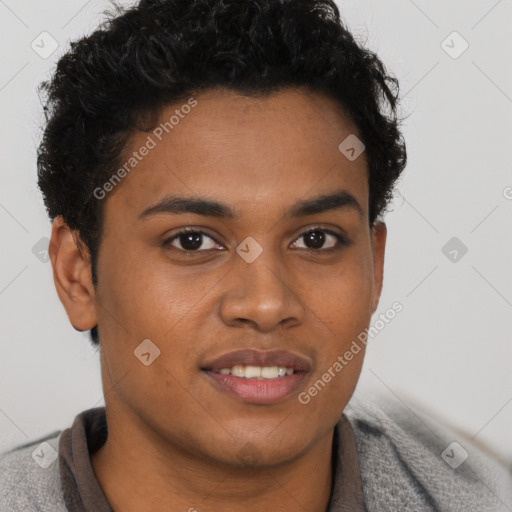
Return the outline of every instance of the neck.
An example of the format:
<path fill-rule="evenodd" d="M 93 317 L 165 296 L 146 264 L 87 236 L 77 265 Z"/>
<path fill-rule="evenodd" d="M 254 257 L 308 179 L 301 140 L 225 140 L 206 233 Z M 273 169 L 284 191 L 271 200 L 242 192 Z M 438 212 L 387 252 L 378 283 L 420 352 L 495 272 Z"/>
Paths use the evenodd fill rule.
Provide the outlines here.
<path fill-rule="evenodd" d="M 149 435 L 129 422 L 116 420 L 107 415 L 109 432 L 107 440 L 100 450 L 91 456 L 92 465 L 97 478 L 111 506 L 114 511 L 161 510 L 199 512 L 229 512 L 242 509 L 247 512 L 255 512 L 263 510 L 285 510 L 289 512 L 325 512 L 330 498 L 332 483 L 332 454 L 333 430 L 330 431 L 305 453 L 289 462 L 274 466 L 261 468 L 226 465 L 192 455 L 156 436 Z"/>

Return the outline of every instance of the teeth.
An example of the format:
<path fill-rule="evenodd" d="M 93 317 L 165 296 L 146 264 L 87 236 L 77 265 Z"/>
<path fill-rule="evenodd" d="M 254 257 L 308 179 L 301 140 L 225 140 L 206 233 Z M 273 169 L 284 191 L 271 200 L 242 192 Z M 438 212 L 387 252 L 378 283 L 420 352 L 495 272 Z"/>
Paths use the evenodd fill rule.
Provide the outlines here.
<path fill-rule="evenodd" d="M 237 365 L 231 368 L 231 374 L 238 377 L 245 377 L 245 367 L 241 365 Z"/>
<path fill-rule="evenodd" d="M 275 366 L 269 367 L 264 367 L 245 365 L 236 365 L 231 368 L 226 368 L 220 369 L 218 373 L 225 375 L 231 375 L 248 379 L 275 379 L 291 375 L 295 372 L 292 368 L 280 367 Z"/>
<path fill-rule="evenodd" d="M 251 366 L 247 366 L 245 369 L 245 373 L 244 377 L 248 379 L 255 378 L 261 378 L 261 367 Z"/>
<path fill-rule="evenodd" d="M 274 366 L 272 367 L 265 367 L 261 368 L 261 377 L 268 379 L 273 379 L 278 377 L 279 375 L 279 371 L 278 367 Z"/>

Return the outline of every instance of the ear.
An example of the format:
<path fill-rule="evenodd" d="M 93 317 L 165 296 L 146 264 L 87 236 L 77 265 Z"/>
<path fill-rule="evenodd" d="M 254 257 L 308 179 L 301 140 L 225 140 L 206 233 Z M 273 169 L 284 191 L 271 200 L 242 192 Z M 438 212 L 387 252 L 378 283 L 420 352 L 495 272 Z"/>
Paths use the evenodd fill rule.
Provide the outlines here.
<path fill-rule="evenodd" d="M 376 221 L 372 229 L 372 241 L 374 270 L 374 293 L 372 301 L 372 314 L 374 313 L 378 306 L 383 284 L 384 261 L 387 232 L 387 228 L 385 223 L 380 221 Z"/>
<path fill-rule="evenodd" d="M 65 308 L 70 322 L 77 331 L 84 331 L 92 329 L 97 323 L 94 298 L 94 287 L 92 281 L 92 275 L 89 260 L 89 253 L 79 241 L 78 233 L 70 228 L 59 215 L 53 222 L 49 247 L 49 254 L 53 270 L 54 281 L 59 298 Z"/>

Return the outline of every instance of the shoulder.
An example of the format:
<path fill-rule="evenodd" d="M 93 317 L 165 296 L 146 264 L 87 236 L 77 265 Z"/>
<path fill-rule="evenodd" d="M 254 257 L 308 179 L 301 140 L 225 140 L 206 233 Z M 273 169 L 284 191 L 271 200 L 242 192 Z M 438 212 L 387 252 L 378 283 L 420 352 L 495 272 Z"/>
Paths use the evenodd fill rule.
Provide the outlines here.
<path fill-rule="evenodd" d="M 58 449 L 61 430 L 18 446 L 0 454 L 0 512 L 15 511 L 34 512 L 38 511 L 67 512 L 61 489 L 58 455 Z"/>
<path fill-rule="evenodd" d="M 417 409 L 395 399 L 380 397 L 369 400 L 354 396 L 343 412 L 351 424 L 355 435 L 362 481 L 369 510 L 430 510 L 475 512 L 490 511 L 512 511 L 512 470 L 481 448 L 468 438 Z"/>

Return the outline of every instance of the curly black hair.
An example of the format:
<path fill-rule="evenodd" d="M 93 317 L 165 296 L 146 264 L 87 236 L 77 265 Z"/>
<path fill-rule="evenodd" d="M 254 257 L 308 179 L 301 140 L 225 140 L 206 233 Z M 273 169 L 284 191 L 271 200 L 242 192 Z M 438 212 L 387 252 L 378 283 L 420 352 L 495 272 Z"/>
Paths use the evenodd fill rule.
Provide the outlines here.
<path fill-rule="evenodd" d="M 358 129 L 364 143 L 368 168 L 370 227 L 391 202 L 394 185 L 406 165 L 406 146 L 399 128 L 402 121 L 397 115 L 399 88 L 398 80 L 389 74 L 378 56 L 356 41 L 341 19 L 338 7 L 333 0 L 165 0 L 142 0 L 127 9 L 113 2 L 113 11 L 105 11 L 106 18 L 93 33 L 70 44 L 70 50 L 61 57 L 50 80 L 42 82 L 38 87 L 45 114 L 45 129 L 37 154 L 38 182 L 50 219 L 61 216 L 71 229 L 76 230 L 89 253 L 93 282 L 97 285 L 96 266 L 102 228 L 102 204 L 93 191 L 106 182 L 121 164 L 121 156 L 129 138 L 136 131 L 153 129 L 162 107 L 209 89 L 224 87 L 249 96 L 264 96 L 284 88 L 303 86 L 325 94 L 338 101 Z M 92 345 L 99 345 L 97 326 L 90 331 Z"/>

